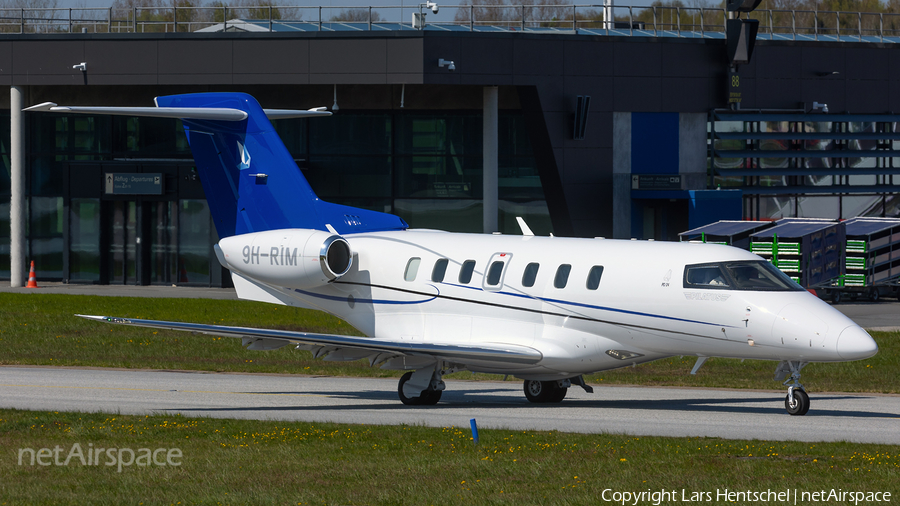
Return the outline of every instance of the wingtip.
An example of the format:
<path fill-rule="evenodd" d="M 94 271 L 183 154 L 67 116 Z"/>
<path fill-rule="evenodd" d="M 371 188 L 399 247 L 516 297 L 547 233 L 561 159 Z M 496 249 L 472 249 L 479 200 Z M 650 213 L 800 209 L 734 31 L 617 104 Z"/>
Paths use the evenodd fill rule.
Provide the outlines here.
<path fill-rule="evenodd" d="M 75 314 L 75 316 L 87 319 L 98 321 L 107 321 L 111 318 L 104 316 L 87 315 L 79 314 Z"/>
<path fill-rule="evenodd" d="M 53 107 L 57 107 L 58 104 L 51 102 L 44 102 L 21 110 L 24 112 L 43 112 L 50 111 Z"/>

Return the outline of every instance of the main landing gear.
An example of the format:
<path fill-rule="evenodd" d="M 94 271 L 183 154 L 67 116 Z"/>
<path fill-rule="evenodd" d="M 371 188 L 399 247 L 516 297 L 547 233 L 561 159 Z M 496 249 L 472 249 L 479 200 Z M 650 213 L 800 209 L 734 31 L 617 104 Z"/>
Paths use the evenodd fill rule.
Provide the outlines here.
<path fill-rule="evenodd" d="M 559 403 L 565 398 L 568 388 L 574 384 L 580 386 L 588 393 L 593 393 L 593 389 L 589 386 L 585 384 L 582 375 L 571 379 L 546 381 L 530 380 L 524 380 L 524 392 L 527 400 L 533 403 Z"/>
<path fill-rule="evenodd" d="M 800 370 L 809 362 L 791 361 L 782 361 L 776 370 L 775 379 L 780 380 L 790 375 L 782 384 L 786 385 L 790 384 L 787 395 L 785 399 L 785 407 L 787 412 L 793 416 L 802 416 L 806 414 L 810 407 L 810 399 L 803 386 L 799 381 L 800 376 Z"/>
<path fill-rule="evenodd" d="M 411 378 L 413 374 L 412 372 L 407 372 L 400 379 L 398 387 L 398 394 L 402 403 L 406 405 L 434 405 L 438 403 L 442 396 L 443 389 L 437 390 L 431 385 L 420 393 L 419 396 L 409 397 L 404 393 L 404 386 Z"/>
<path fill-rule="evenodd" d="M 398 395 L 402 403 L 406 405 L 434 405 L 438 403 L 446 386 L 442 379 L 443 375 L 459 371 L 459 367 L 439 361 L 432 366 L 405 373 L 399 380 L 398 389 Z M 450 367 L 444 369 L 445 365 Z"/>

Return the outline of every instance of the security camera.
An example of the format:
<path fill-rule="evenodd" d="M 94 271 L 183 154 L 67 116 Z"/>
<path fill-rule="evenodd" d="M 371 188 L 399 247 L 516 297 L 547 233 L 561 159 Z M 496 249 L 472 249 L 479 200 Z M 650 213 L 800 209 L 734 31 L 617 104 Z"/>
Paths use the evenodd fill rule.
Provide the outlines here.
<path fill-rule="evenodd" d="M 454 71 L 455 69 L 455 65 L 454 61 L 442 59 L 439 59 L 438 64 L 440 68 L 446 67 L 450 71 Z"/>
<path fill-rule="evenodd" d="M 439 11 L 439 7 L 435 2 L 427 1 L 425 5 L 427 9 L 428 8 L 431 9 L 434 14 L 437 14 Z"/>

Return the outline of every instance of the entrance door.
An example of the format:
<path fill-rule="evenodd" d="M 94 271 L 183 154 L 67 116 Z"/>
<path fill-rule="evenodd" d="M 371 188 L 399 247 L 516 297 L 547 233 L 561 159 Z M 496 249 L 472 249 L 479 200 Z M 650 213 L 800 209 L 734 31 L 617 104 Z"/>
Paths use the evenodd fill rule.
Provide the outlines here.
<path fill-rule="evenodd" d="M 137 284 L 137 252 L 138 238 L 137 201 L 113 201 L 111 203 L 112 210 L 109 233 L 109 248 L 108 252 L 109 284 Z"/>
<path fill-rule="evenodd" d="M 174 284 L 179 281 L 177 265 L 177 213 L 178 209 L 177 202 L 169 201 L 167 202 L 152 202 L 145 204 L 150 207 L 149 239 L 149 284 Z"/>

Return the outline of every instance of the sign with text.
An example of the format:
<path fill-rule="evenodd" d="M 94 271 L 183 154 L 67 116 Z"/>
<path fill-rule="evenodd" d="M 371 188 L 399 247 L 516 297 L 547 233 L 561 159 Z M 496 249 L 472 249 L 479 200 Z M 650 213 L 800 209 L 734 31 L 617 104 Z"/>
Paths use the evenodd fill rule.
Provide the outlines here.
<path fill-rule="evenodd" d="M 742 96 L 740 85 L 740 76 L 734 71 L 729 71 L 727 75 L 727 93 L 728 101 L 729 106 L 735 107 L 731 104 L 737 104 L 737 107 L 741 106 Z"/>
<path fill-rule="evenodd" d="M 105 194 L 110 195 L 163 195 L 163 183 L 164 179 L 162 173 L 104 173 L 105 189 Z"/>
<path fill-rule="evenodd" d="M 644 175 L 632 174 L 632 189 L 637 190 L 681 190 L 681 175 Z"/>

